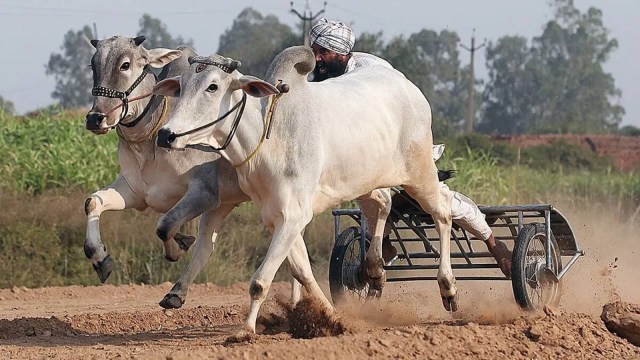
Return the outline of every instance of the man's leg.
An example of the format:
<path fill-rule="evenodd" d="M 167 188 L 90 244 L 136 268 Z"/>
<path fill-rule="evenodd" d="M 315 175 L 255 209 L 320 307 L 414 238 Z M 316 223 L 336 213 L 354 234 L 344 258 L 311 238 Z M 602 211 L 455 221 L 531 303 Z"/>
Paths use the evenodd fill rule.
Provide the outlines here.
<path fill-rule="evenodd" d="M 484 214 L 480 212 L 477 206 L 472 200 L 460 193 L 450 190 L 447 185 L 441 183 L 441 191 L 449 191 L 453 193 L 451 208 L 453 222 L 457 224 L 476 237 L 485 241 L 489 251 L 493 255 L 503 274 L 509 278 L 511 277 L 511 261 L 512 253 L 503 242 L 496 240 L 491 229 L 487 223 Z"/>

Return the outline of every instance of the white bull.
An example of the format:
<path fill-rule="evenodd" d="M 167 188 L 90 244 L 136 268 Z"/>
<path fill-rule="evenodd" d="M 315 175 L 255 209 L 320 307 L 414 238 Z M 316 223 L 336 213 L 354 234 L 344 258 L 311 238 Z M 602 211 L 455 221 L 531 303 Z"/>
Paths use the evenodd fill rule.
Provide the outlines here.
<path fill-rule="evenodd" d="M 181 68 L 188 67 L 186 56 L 180 58 L 183 51 L 187 56 L 196 54 L 189 48 L 184 48 L 180 51 L 160 48 L 147 50 L 141 44 L 145 37 L 130 38 L 116 36 L 103 40 L 93 40 L 96 51 L 92 58 L 94 105 L 87 115 L 86 128 L 98 134 L 103 134 L 115 127 L 119 136 L 118 155 L 120 172 L 115 181 L 103 189 L 91 194 L 84 204 L 88 222 L 84 250 L 102 282 L 106 281 L 112 271 L 113 263 L 100 237 L 99 219 L 103 211 L 114 211 L 132 208 L 140 210 L 150 208 L 164 215 L 159 219 L 156 233 L 163 241 L 166 259 L 176 261 L 193 242 L 192 238 L 177 233 L 183 223 L 201 215 L 196 250 L 186 271 L 160 303 L 164 308 L 180 308 L 185 301 L 189 287 L 212 253 L 218 232 L 224 219 L 238 203 L 250 200 L 239 187 L 235 170 L 216 153 L 188 149 L 183 152 L 168 152 L 155 146 L 156 131 L 166 119 L 165 113 L 170 113 L 176 102 L 174 98 L 164 99 L 160 96 L 149 97 L 156 82 L 152 74 L 146 75 L 144 68 L 150 66 L 159 68 L 173 61 L 163 71 L 162 76 L 181 72 Z M 125 110 L 124 101 L 128 102 Z"/>
<path fill-rule="evenodd" d="M 216 148 L 236 167 L 240 186 L 261 209 L 263 222 L 274 234 L 264 261 L 251 279 L 250 288 L 251 305 L 245 325 L 250 332 L 255 332 L 255 323 L 260 306 L 265 299 L 276 271 L 285 259 L 289 258 L 294 275 L 310 293 L 322 300 L 327 307 L 331 306 L 313 277 L 300 232 L 314 215 L 348 200 L 366 196 L 382 205 L 380 214 L 388 214 L 388 192 L 371 190 L 400 185 L 434 218 L 441 242 L 441 255 L 438 281 L 444 305 L 448 310 L 456 310 L 456 288 L 449 257 L 451 220 L 449 205 L 451 199 L 444 199 L 439 190 L 437 171 L 432 155 L 431 108 L 422 93 L 398 71 L 378 66 L 365 67 L 337 78 L 318 83 L 307 82 L 307 74 L 315 67 L 315 60 L 310 48 L 292 46 L 274 58 L 265 81 L 235 72 L 238 62 L 219 56 L 192 59 L 192 65 L 179 77 L 162 80 L 154 88 L 154 93 L 181 98 L 167 123 L 159 130 L 157 142 L 161 146 L 178 149 L 188 145 L 204 143 Z M 381 241 L 385 217 L 378 218 L 372 244 L 367 256 L 367 273 L 377 287 L 384 278 Z M 272 85 L 279 79 L 290 86 L 290 91 L 279 99 L 274 111 L 267 99 L 257 98 L 278 94 L 278 89 Z M 273 124 L 270 139 L 264 140 L 270 120 Z M 266 116 L 273 110 L 273 117 Z"/>

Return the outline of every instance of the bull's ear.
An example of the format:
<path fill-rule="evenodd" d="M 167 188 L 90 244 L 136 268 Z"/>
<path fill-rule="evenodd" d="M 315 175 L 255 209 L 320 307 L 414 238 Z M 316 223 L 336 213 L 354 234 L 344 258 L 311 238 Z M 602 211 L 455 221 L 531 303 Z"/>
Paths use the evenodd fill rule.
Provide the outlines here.
<path fill-rule="evenodd" d="M 97 48 L 97 47 L 99 40 L 93 39 L 94 40 L 90 40 L 90 44 L 95 48 Z"/>
<path fill-rule="evenodd" d="M 246 75 L 232 82 L 231 87 L 233 90 L 242 89 L 246 93 L 254 97 L 263 97 L 280 93 L 279 92 L 278 89 L 273 85 L 265 81 L 255 77 Z"/>
<path fill-rule="evenodd" d="M 156 84 L 153 89 L 153 94 L 174 97 L 179 97 L 181 88 L 180 83 L 181 76 L 175 76 L 177 77 L 168 78 L 161 81 Z"/>
<path fill-rule="evenodd" d="M 162 48 L 152 49 L 148 50 L 148 60 L 150 65 L 155 68 L 161 68 L 169 63 L 182 56 L 182 51 L 178 50 L 174 50 Z"/>

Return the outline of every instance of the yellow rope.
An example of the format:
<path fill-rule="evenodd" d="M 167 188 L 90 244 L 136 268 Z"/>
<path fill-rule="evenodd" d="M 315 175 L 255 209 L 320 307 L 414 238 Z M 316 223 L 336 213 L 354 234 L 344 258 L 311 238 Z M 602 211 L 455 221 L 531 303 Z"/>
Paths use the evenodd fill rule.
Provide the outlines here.
<path fill-rule="evenodd" d="M 163 96 L 163 107 L 161 115 L 159 119 L 154 127 L 145 140 L 150 140 L 157 132 L 162 125 L 162 121 L 164 117 L 166 114 L 168 106 L 168 101 L 166 96 Z"/>
<path fill-rule="evenodd" d="M 268 126 L 271 122 L 277 100 L 284 94 L 282 93 L 278 93 L 270 96 L 270 103 L 267 112 L 263 121 L 263 132 L 261 136 L 259 143 L 253 151 L 245 160 L 238 164 L 232 165 L 235 168 L 242 166 L 246 163 L 257 153 L 265 139 Z"/>

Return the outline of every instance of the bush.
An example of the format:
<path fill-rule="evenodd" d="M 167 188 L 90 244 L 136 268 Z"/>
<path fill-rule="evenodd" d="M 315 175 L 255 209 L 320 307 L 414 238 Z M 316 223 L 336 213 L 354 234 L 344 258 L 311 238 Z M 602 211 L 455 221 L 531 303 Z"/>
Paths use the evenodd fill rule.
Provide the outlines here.
<path fill-rule="evenodd" d="M 597 155 L 596 154 L 577 145 L 570 144 L 561 140 L 555 142 L 551 145 L 541 145 L 523 149 L 521 155 L 521 162 L 526 165 L 534 169 L 542 169 L 550 171 L 575 170 L 605 171 L 611 167 L 611 162 Z"/>

